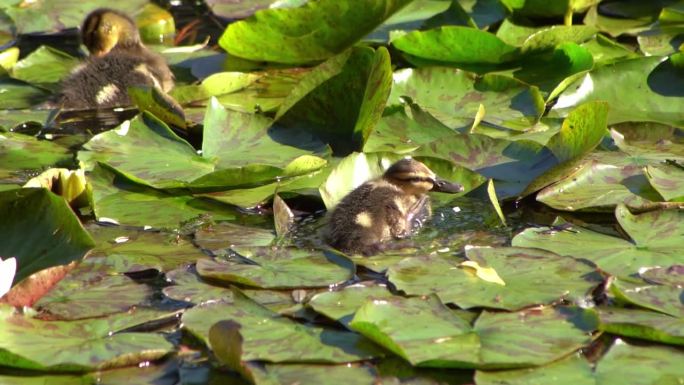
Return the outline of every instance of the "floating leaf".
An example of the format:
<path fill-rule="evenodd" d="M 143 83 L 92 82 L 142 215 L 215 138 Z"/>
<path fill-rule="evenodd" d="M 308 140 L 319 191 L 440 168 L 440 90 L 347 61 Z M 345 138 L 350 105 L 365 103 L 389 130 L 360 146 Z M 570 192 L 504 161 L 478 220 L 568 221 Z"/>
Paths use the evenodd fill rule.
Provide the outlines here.
<path fill-rule="evenodd" d="M 245 226 L 224 222 L 201 228 L 194 234 L 194 241 L 200 248 L 217 255 L 225 254 L 227 249 L 238 246 L 267 246 L 271 244 L 275 238 L 272 230 Z"/>
<path fill-rule="evenodd" d="M 244 261 L 236 260 L 225 262 L 206 260 L 198 261 L 197 268 L 198 272 L 203 278 L 221 282 L 232 283 L 254 287 L 275 289 L 321 287 L 325 287 L 343 282 L 351 278 L 353 264 L 344 257 L 336 254 L 331 251 L 310 251 L 291 248 L 273 249 L 269 247 L 256 248 L 236 247 L 235 252 L 244 257 Z"/>
<path fill-rule="evenodd" d="M 267 61 L 294 64 L 323 60 L 341 52 L 352 45 L 383 22 L 387 18 L 410 2 L 406 0 L 365 0 L 358 2 L 331 0 L 318 1 L 295 8 L 273 9 L 259 11 L 247 20 L 234 23 L 228 26 L 218 43 L 232 55 L 256 61 Z"/>
<path fill-rule="evenodd" d="M 483 307 L 511 310 L 521 309 L 528 306 L 555 302 L 563 298 L 579 301 L 586 297 L 602 281 L 592 267 L 582 262 L 535 249 L 511 248 L 466 247 L 466 254 L 470 263 L 488 267 L 495 271 L 504 285 L 495 278 L 483 279 L 462 268 L 463 259 L 441 256 L 431 256 L 407 258 L 389 268 L 388 278 L 397 288 L 409 295 L 426 295 L 434 293 L 445 303 L 453 303 L 462 308 Z"/>
<path fill-rule="evenodd" d="M 73 261 L 80 260 L 94 245 L 92 238 L 83 228 L 78 219 L 63 198 L 57 196 L 44 189 L 28 188 L 0 192 L 0 210 L 4 213 L 0 222 L 0 231 L 3 235 L 4 241 L 0 243 L 0 255 L 6 257 L 15 257 L 17 261 L 17 269 L 14 283 L 17 283 L 32 274 L 50 267 L 67 264 Z"/>
<path fill-rule="evenodd" d="M 545 228 L 529 228 L 515 236 L 512 241 L 513 246 L 538 248 L 552 251 L 560 255 L 566 255 L 591 260 L 602 270 L 619 277 L 627 277 L 638 272 L 641 268 L 662 265 L 667 266 L 681 262 L 681 248 L 679 240 L 684 230 L 683 213 L 679 210 L 660 210 L 633 216 L 624 205 L 616 208 L 615 214 L 622 228 L 633 239 L 631 241 L 607 235 L 573 225 L 568 225 L 561 229 Z"/>
<path fill-rule="evenodd" d="M 151 288 L 145 285 L 136 283 L 127 276 L 102 276 L 95 279 L 81 280 L 73 276 L 68 276 L 57 284 L 49 293 L 33 305 L 37 308 L 46 311 L 59 319 L 70 320 L 108 316 L 115 313 L 125 312 L 140 304 L 152 294 Z"/>
<path fill-rule="evenodd" d="M 491 33 L 472 28 L 459 26 L 447 26 L 426 31 L 413 31 L 392 39 L 392 45 L 401 51 L 417 57 L 451 64 L 456 66 L 477 64 L 488 65 L 495 65 L 504 63 L 516 58 L 517 52 L 516 48 L 507 44 Z"/>
<path fill-rule="evenodd" d="M 684 319 L 664 314 L 651 311 L 610 307 L 597 308 L 600 320 L 599 329 L 614 334 L 664 343 L 678 345 L 684 345 Z"/>
<path fill-rule="evenodd" d="M 317 312 L 322 314 L 347 326 L 353 317 L 357 309 L 369 299 L 385 299 L 394 296 L 383 286 L 370 286 L 358 285 L 348 286 L 341 290 L 337 291 L 329 291 L 317 294 L 309 300 L 308 305 Z"/>
<path fill-rule="evenodd" d="M 42 321 L 30 318 L 24 315 L 14 314 L 11 307 L 1 306 L 0 311 L 3 326 L 0 330 L 0 361 L 2 365 L 17 368 L 48 371 L 81 372 L 132 365 L 146 361 L 159 359 L 171 352 L 174 347 L 160 335 L 151 333 L 116 333 L 123 325 L 117 317 L 79 321 Z M 123 317 L 131 317 L 127 313 Z"/>
<path fill-rule="evenodd" d="M 241 325 L 240 332 L 244 338 L 242 361 L 259 360 L 273 362 L 288 362 L 343 363 L 357 361 L 373 357 L 378 355 L 373 346 L 357 334 L 318 327 L 306 326 L 272 312 L 248 299 L 236 296 L 234 304 L 227 305 L 219 303 L 194 307 L 183 314 L 182 321 L 184 328 L 203 341 L 208 342 L 208 334 L 212 325 L 221 320 L 232 320 Z M 292 342 L 287 344 L 280 343 L 285 339 Z"/>
<path fill-rule="evenodd" d="M 46 140 L 40 140 L 32 136 L 8 132 L 6 133 L 0 133 L 0 177 L 5 182 L 25 183 L 30 178 L 26 176 L 31 171 L 39 170 L 53 166 L 66 166 L 72 163 L 72 156 L 68 153 L 68 149 L 57 144 Z"/>
<path fill-rule="evenodd" d="M 15 64 L 10 71 L 13 78 L 24 81 L 33 85 L 55 91 L 59 88 L 60 81 L 68 76 L 72 70 L 79 62 L 77 59 L 63 52 L 48 46 L 42 46 Z"/>
<path fill-rule="evenodd" d="M 657 165 L 648 165 L 646 169 L 646 176 L 651 184 L 658 192 L 662 196 L 668 201 L 676 201 L 680 202 L 684 201 L 684 171 L 681 167 L 669 164 L 661 164 Z"/>
<path fill-rule="evenodd" d="M 595 328 L 596 320 L 580 309 L 572 308 L 533 310 L 517 313 L 497 313 L 483 312 L 473 326 L 455 315 L 434 297 L 428 299 L 395 297 L 390 299 L 367 301 L 357 312 L 350 324 L 352 328 L 383 346 L 416 366 L 462 368 L 506 368 L 531 365 L 541 365 L 566 355 L 591 341 L 587 333 Z"/>
<path fill-rule="evenodd" d="M 536 87 L 532 87 L 508 76 L 495 74 L 489 74 L 479 77 L 457 69 L 444 67 L 430 67 L 415 69 L 408 68 L 394 72 L 394 82 L 388 104 L 399 104 L 401 97 L 407 96 L 424 110 L 451 128 L 470 127 L 481 105 L 489 112 L 483 120 L 493 124 L 515 129 L 525 128 L 534 124 L 542 115 L 544 108 L 544 102 Z M 517 101 L 511 105 L 511 100 Z"/>
<path fill-rule="evenodd" d="M 673 65 L 662 57 L 647 57 L 621 61 L 611 66 L 598 67 L 573 83 L 560 95 L 550 114 L 552 116 L 565 116 L 572 109 L 580 104 L 590 101 L 601 100 L 609 103 L 608 124 L 631 121 L 649 121 L 681 126 L 684 122 L 681 111 L 684 107 L 684 99 L 681 91 L 684 87 L 684 78 Z"/>

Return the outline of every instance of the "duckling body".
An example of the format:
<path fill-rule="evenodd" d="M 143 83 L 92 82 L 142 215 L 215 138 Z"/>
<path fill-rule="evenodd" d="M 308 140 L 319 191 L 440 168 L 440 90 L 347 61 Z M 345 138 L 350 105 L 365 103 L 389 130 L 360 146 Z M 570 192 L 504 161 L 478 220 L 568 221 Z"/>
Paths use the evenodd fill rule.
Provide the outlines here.
<path fill-rule="evenodd" d="M 456 192 L 462 191 L 462 186 L 439 179 L 427 166 L 420 162 L 406 158 L 395 163 L 379 178 L 366 182 L 344 197 L 331 214 L 328 223 L 328 244 L 347 253 L 369 255 L 375 254 L 385 249 L 389 240 L 409 237 L 420 225 L 421 217 L 429 216 L 430 210 L 429 197 L 425 194 L 429 191 Z"/>
<path fill-rule="evenodd" d="M 173 88 L 173 75 L 162 57 L 146 48 L 142 43 L 135 23 L 126 15 L 110 9 L 98 9 L 87 16 L 82 27 L 82 40 L 92 54 L 63 81 L 59 99 L 64 108 L 74 109 L 101 108 L 131 105 L 126 88 L 137 85 L 154 86 L 165 92 Z"/>

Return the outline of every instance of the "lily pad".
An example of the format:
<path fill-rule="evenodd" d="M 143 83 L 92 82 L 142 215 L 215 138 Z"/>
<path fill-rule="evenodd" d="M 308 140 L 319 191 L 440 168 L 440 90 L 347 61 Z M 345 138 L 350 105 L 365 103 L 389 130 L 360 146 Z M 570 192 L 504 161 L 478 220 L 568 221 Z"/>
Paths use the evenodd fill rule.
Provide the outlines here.
<path fill-rule="evenodd" d="M 353 317 L 356 310 L 370 298 L 381 300 L 394 296 L 383 286 L 370 286 L 358 285 L 348 286 L 341 290 L 337 291 L 330 291 L 317 294 L 308 302 L 308 306 L 317 312 L 322 314 L 347 326 Z"/>
<path fill-rule="evenodd" d="M 670 164 L 660 164 L 658 165 L 649 165 L 646 169 L 646 176 L 651 184 L 658 192 L 662 196 L 668 201 L 684 202 L 684 169 L 679 166 L 677 166 Z"/>
<path fill-rule="evenodd" d="M 383 22 L 387 18 L 410 2 L 406 0 L 365 0 L 361 2 L 344 0 L 324 0 L 319 2 L 309 3 L 297 8 L 271 9 L 258 11 L 249 19 L 231 24 L 220 38 L 219 44 L 232 55 L 256 61 L 266 61 L 292 64 L 305 63 L 326 59 L 341 52 L 352 45 Z"/>
<path fill-rule="evenodd" d="M 331 251 L 311 251 L 292 248 L 273 249 L 269 247 L 253 248 L 237 247 L 232 249 L 244 259 L 235 259 L 225 262 L 210 260 L 199 260 L 197 266 L 198 273 L 205 279 L 254 287 L 277 289 L 296 288 L 325 287 L 343 282 L 353 277 L 353 264 L 342 255 L 338 255 Z"/>
<path fill-rule="evenodd" d="M 534 249 L 510 248 L 466 247 L 466 255 L 469 260 L 494 269 L 505 283 L 504 285 L 486 281 L 474 275 L 462 266 L 463 259 L 453 257 L 431 256 L 408 258 L 389 268 L 387 277 L 398 289 L 409 295 L 426 295 L 434 293 L 445 303 L 453 303 L 462 308 L 484 307 L 497 309 L 514 310 L 534 305 L 552 303 L 563 299 L 583 301 L 602 280 L 593 267 L 577 260 Z"/>
<path fill-rule="evenodd" d="M 577 350 L 592 340 L 588 333 L 596 328 L 596 320 L 581 309 L 569 308 L 530 310 L 518 313 L 495 313 L 483 312 L 473 326 L 452 313 L 433 296 L 427 299 L 398 297 L 384 300 L 370 300 L 359 309 L 350 324 L 353 329 L 375 341 L 416 366 L 431 367 L 472 368 L 506 368 L 544 364 L 555 360 Z"/>
<path fill-rule="evenodd" d="M 66 78 L 75 66 L 79 63 L 78 59 L 56 49 L 46 46 L 42 46 L 15 64 L 11 70 L 11 76 L 16 79 L 24 81 L 35 86 L 41 87 L 55 92 L 59 87 L 59 83 L 62 79 Z"/>
<path fill-rule="evenodd" d="M 219 303 L 194 307 L 183 314 L 182 321 L 185 329 L 206 343 L 209 343 L 209 331 L 212 325 L 221 320 L 232 320 L 241 325 L 240 331 L 244 339 L 242 350 L 243 361 L 257 360 L 273 362 L 310 363 L 342 363 L 358 361 L 379 355 L 375 347 L 363 338 L 353 333 L 318 327 L 302 325 L 290 319 L 279 315 L 241 296 L 234 296 L 235 303 L 229 305 Z M 290 342 L 283 344 L 283 339 Z"/>
<path fill-rule="evenodd" d="M 593 262 L 602 270 L 612 275 L 625 278 L 635 274 L 642 268 L 663 265 L 668 266 L 681 262 L 680 238 L 684 231 L 683 213 L 679 210 L 660 210 L 637 215 L 631 214 L 625 206 L 620 205 L 616 209 L 615 214 L 622 228 L 632 239 L 631 241 L 599 233 L 579 226 L 569 225 L 562 229 L 541 228 L 528 228 L 514 237 L 512 241 L 512 246 L 538 248 L 548 250 L 560 255 L 564 255 L 587 259 Z"/>
<path fill-rule="evenodd" d="M 12 308 L 3 305 L 0 310 L 3 326 L 0 330 L 0 348 L 2 365 L 17 368 L 50 371 L 81 372 L 132 365 L 145 361 L 159 359 L 172 351 L 174 347 L 160 335 L 151 333 L 117 333 L 116 317 L 79 321 L 41 321 L 17 314 L 13 314 Z"/>
<path fill-rule="evenodd" d="M 197 154 L 190 144 L 177 136 L 162 122 L 152 115 L 144 114 L 125 122 L 117 128 L 97 135 L 84 145 L 84 151 L 80 151 L 78 155 L 80 161 L 84 163 L 86 170 L 92 170 L 98 162 L 105 162 L 109 165 L 124 173 L 137 183 L 141 183 L 160 188 L 176 188 L 214 170 L 214 164 Z M 148 154 L 150 148 L 164 148 L 164 151 L 158 151 Z"/>
<path fill-rule="evenodd" d="M 44 269 L 55 266 L 68 264 L 73 261 L 80 260 L 95 244 L 64 199 L 44 189 L 29 188 L 10 190 L 0 192 L 0 210 L 4 213 L 0 222 L 0 233 L 4 234 L 5 239 L 0 245 L 0 255 L 17 258 L 17 270 L 14 279 L 14 283 L 18 283 L 30 275 Z"/>
<path fill-rule="evenodd" d="M 595 369 L 595 374 L 599 383 L 619 383 L 630 377 L 630 382 L 635 385 L 644 385 L 651 384 L 661 381 L 684 381 L 684 369 L 680 364 L 684 358 L 684 355 L 680 349 L 664 346 L 640 346 L 628 344 L 619 339 L 598 363 Z"/>
<path fill-rule="evenodd" d="M 237 246 L 269 246 L 275 238 L 273 231 L 261 228 L 251 227 L 225 222 L 216 224 L 202 228 L 195 232 L 194 237 L 195 243 L 202 249 L 210 251 L 216 255 L 225 254 L 227 249 Z"/>
<path fill-rule="evenodd" d="M 392 45 L 401 51 L 416 57 L 452 64 L 453 66 L 478 64 L 487 65 L 495 65 L 505 63 L 515 59 L 518 52 L 516 48 L 507 44 L 491 33 L 473 28 L 458 26 L 447 26 L 425 31 L 413 31 L 392 39 Z"/>
<path fill-rule="evenodd" d="M 111 266 L 112 270 L 119 273 L 131 273 L 140 272 L 152 269 L 162 272 L 170 271 L 184 265 L 195 263 L 199 259 L 207 258 L 209 257 L 196 247 L 188 240 L 182 238 L 175 234 L 143 231 L 135 232 L 121 232 L 123 235 L 98 243 L 85 263 L 90 263 Z"/>
<path fill-rule="evenodd" d="M 132 182 L 124 176 L 107 166 L 98 164 L 87 177 L 92 187 L 92 204 L 95 215 L 99 221 L 137 226 L 149 226 L 155 228 L 162 228 L 175 229 L 179 228 L 182 222 L 211 213 L 213 220 L 229 220 L 237 218 L 239 214 L 235 208 L 222 204 L 186 195 L 174 195 Z"/>
<path fill-rule="evenodd" d="M 679 126 L 684 125 L 684 118 L 680 112 L 684 107 L 684 99 L 681 91 L 684 87 L 684 76 L 673 66 L 671 62 L 662 57 L 646 57 L 621 61 L 611 66 L 598 67 L 574 82 L 560 95 L 557 102 L 550 112 L 550 116 L 565 116 L 573 107 L 588 101 L 601 100 L 609 102 L 608 124 L 632 121 L 646 121 L 659 122 Z"/>
<path fill-rule="evenodd" d="M 105 0 L 94 0 L 87 3 L 77 0 L 66 0 L 59 3 L 47 2 L 37 2 L 26 4 L 15 4 L 5 7 L 4 11 L 15 23 L 18 34 L 25 34 L 38 32 L 55 31 L 65 28 L 79 26 L 87 13 L 94 9 L 104 7 L 108 7 L 127 12 L 141 8 L 148 1 L 144 0 L 125 0 L 118 4 L 114 4 Z"/>
<path fill-rule="evenodd" d="M 60 281 L 47 295 L 42 297 L 34 306 L 60 319 L 70 320 L 108 316 L 112 314 L 126 311 L 146 300 L 152 293 L 152 289 L 144 284 L 137 284 L 131 279 L 123 275 L 103 276 L 97 279 L 84 281 L 72 275 Z"/>
<path fill-rule="evenodd" d="M 676 345 L 684 345 L 684 319 L 665 314 L 650 311 L 631 309 L 608 307 L 598 308 L 600 323 L 599 328 L 603 331 L 619 335 Z"/>
<path fill-rule="evenodd" d="M 640 346 L 628 344 L 618 339 L 606 354 L 598 362 L 593 372 L 587 360 L 577 355 L 574 355 L 549 365 L 536 368 L 510 370 L 491 372 L 477 371 L 475 380 L 478 385 L 491 385 L 505 383 L 512 385 L 520 385 L 536 383 L 547 383 L 551 378 L 554 383 L 561 385 L 577 385 L 618 384 L 624 382 L 626 378 L 635 378 L 629 382 L 638 385 L 648 385 L 664 381 L 678 381 L 684 378 L 684 372 L 678 364 L 682 358 L 681 350 L 663 346 Z"/>
<path fill-rule="evenodd" d="M 526 128 L 534 124 L 542 115 L 544 108 L 544 102 L 537 88 L 525 84 L 508 76 L 491 74 L 480 77 L 457 69 L 444 67 L 430 67 L 415 69 L 408 68 L 394 72 L 394 82 L 388 104 L 399 104 L 401 97 L 407 96 L 424 110 L 452 129 L 470 127 L 481 105 L 487 110 L 484 120 L 495 125 L 516 129 Z"/>
<path fill-rule="evenodd" d="M 48 168 L 52 166 L 67 166 L 73 163 L 71 154 L 69 154 L 68 149 L 57 144 L 46 140 L 40 140 L 32 136 L 8 132 L 0 134 L 0 177 L 4 182 L 24 183 L 31 178 L 27 176 L 32 172 Z"/>
<path fill-rule="evenodd" d="M 208 107 L 204 121 L 204 131 L 202 149 L 202 156 L 207 159 L 217 158 L 217 168 L 244 166 L 248 164 L 260 164 L 283 167 L 296 158 L 314 153 L 324 155 L 327 151 L 327 147 L 311 134 L 276 127 L 272 127 L 273 120 L 257 114 L 250 114 L 227 110 L 213 98 Z"/>
<path fill-rule="evenodd" d="M 624 282 L 618 279 L 611 284 L 611 291 L 618 299 L 640 307 L 652 310 L 680 318 L 684 318 L 684 289 L 666 285 L 655 285 L 644 283 L 640 283 Z"/>

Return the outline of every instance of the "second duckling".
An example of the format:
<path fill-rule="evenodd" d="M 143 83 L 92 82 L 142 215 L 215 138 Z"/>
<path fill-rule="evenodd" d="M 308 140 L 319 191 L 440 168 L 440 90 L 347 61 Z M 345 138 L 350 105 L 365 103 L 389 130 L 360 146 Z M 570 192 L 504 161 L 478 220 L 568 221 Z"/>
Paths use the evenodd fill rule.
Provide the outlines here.
<path fill-rule="evenodd" d="M 367 182 L 358 187 L 341 200 L 329 217 L 327 237 L 330 245 L 346 253 L 355 254 L 371 255 L 384 251 L 389 240 L 409 237 L 416 226 L 415 222 L 420 214 L 429 213 L 429 199 L 426 193 L 432 191 L 455 193 L 463 191 L 463 186 L 439 178 L 423 163 L 406 157 L 390 166 L 381 177 Z"/>
<path fill-rule="evenodd" d="M 103 9 L 92 11 L 86 18 L 81 29 L 83 43 L 92 54 L 63 81 L 59 99 L 63 107 L 71 109 L 104 108 L 131 105 L 126 88 L 138 85 L 154 86 L 167 93 L 174 85 L 173 75 L 163 57 L 151 51 L 143 45 L 137 28 L 133 20 L 123 13 L 110 9 Z"/>

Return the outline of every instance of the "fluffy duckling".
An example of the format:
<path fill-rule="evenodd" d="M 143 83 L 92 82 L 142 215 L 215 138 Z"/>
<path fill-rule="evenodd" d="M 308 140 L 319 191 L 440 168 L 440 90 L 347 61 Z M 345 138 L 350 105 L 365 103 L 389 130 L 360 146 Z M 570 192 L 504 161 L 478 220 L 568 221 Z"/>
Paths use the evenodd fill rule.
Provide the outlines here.
<path fill-rule="evenodd" d="M 327 240 L 330 245 L 346 253 L 369 255 L 375 254 L 386 248 L 386 241 L 408 237 L 420 224 L 420 215 L 430 212 L 429 199 L 426 193 L 430 191 L 453 193 L 463 191 L 463 186 L 439 178 L 424 164 L 408 157 L 395 163 L 379 178 L 368 181 L 355 189 L 341 200 L 330 216 L 328 224 Z"/>
<path fill-rule="evenodd" d="M 141 85 L 154 86 L 167 93 L 173 86 L 173 75 L 163 57 L 149 50 L 143 45 L 137 28 L 133 20 L 123 13 L 109 9 L 97 9 L 87 16 L 82 26 L 82 41 L 92 54 L 63 81 L 59 98 L 64 108 L 74 109 L 103 108 L 119 106 L 131 105 L 127 92 L 128 86 Z"/>

